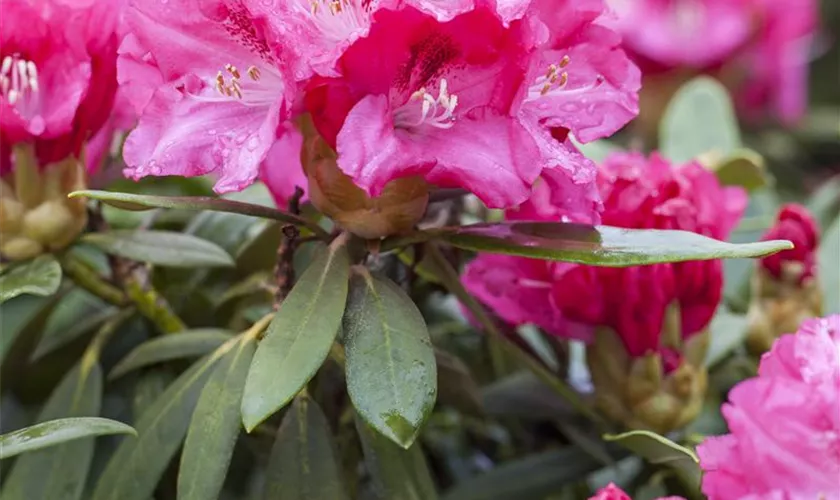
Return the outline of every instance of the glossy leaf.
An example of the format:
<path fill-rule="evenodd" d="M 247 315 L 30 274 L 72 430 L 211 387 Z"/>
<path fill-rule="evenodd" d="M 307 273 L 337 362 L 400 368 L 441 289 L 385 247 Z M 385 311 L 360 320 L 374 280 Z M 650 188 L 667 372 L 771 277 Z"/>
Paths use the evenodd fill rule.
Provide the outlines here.
<path fill-rule="evenodd" d="M 734 244 L 720 241 L 687 231 L 647 230 L 636 230 L 602 226 L 590 226 L 571 223 L 531 222 L 504 222 L 495 224 L 479 224 L 439 231 L 439 235 L 451 245 L 464 249 L 602 266 L 619 267 L 666 262 L 745 257 L 760 257 L 793 247 L 789 241 L 775 240 L 743 244 Z"/>
<path fill-rule="evenodd" d="M 438 401 L 442 404 L 450 405 L 462 412 L 467 414 L 480 415 L 484 413 L 483 405 L 478 384 L 463 361 L 456 356 L 440 349 L 435 349 L 434 353 L 437 369 Z"/>
<path fill-rule="evenodd" d="M 819 268 L 818 273 L 822 282 L 821 284 L 824 295 L 823 300 L 823 315 L 840 313 L 840 217 L 838 217 L 828 228 L 823 234 L 818 256 L 818 262 Z"/>
<path fill-rule="evenodd" d="M 291 500 L 345 500 L 347 496 L 336 460 L 336 449 L 327 420 L 315 401 L 304 395 L 297 397 L 287 412 L 277 433 L 268 464 L 263 499 L 270 500 L 281 498 Z"/>
<path fill-rule="evenodd" d="M 232 340 L 212 354 L 200 360 L 184 373 L 140 416 L 135 425 L 138 437 L 130 440 L 123 440 L 99 478 L 92 499 L 97 500 L 148 500 L 152 495 L 161 476 L 180 447 L 188 428 L 191 417 L 205 383 L 212 373 L 217 361 L 236 343 Z"/>
<path fill-rule="evenodd" d="M 55 309 L 51 314 L 43 330 L 42 336 L 30 358 L 33 361 L 53 352 L 100 327 L 105 321 L 114 316 L 118 309 L 105 303 L 81 288 L 73 288 L 60 300 Z"/>
<path fill-rule="evenodd" d="M 444 493 L 443 500 L 506 500 L 510 499 L 535 500 L 547 498 L 567 484 L 578 481 L 589 473 L 603 467 L 602 463 L 577 448 L 569 446 L 560 449 L 529 456 L 502 464 L 490 470 L 457 484 Z"/>
<path fill-rule="evenodd" d="M 346 356 L 346 372 L 348 393 L 359 415 L 373 428 L 406 449 L 412 444 L 421 426 L 434 406 L 437 392 L 437 374 L 435 358 L 424 319 L 411 298 L 391 280 L 370 274 L 365 268 L 351 277 L 347 309 L 342 323 Z"/>
<path fill-rule="evenodd" d="M 621 445 L 650 462 L 657 465 L 662 465 L 674 469 L 692 485 L 699 488 L 700 484 L 701 470 L 699 464 L 699 460 L 694 452 L 669 440 L 664 437 L 649 431 L 638 430 L 615 435 L 605 435 L 604 439 Z"/>
<path fill-rule="evenodd" d="M 240 406 L 245 380 L 256 346 L 253 338 L 243 338 L 238 344 L 222 357 L 202 391 L 192 417 L 181 457 L 178 479 L 178 500 L 201 500 L 218 498 L 224 482 L 237 438 L 241 429 Z"/>
<path fill-rule="evenodd" d="M 232 332 L 219 329 L 196 329 L 180 332 L 175 335 L 168 335 L 154 338 L 138 346 L 122 359 L 111 371 L 108 378 L 113 379 L 120 377 L 133 370 L 171 360 L 201 356 L 213 351 L 232 338 Z"/>
<path fill-rule="evenodd" d="M 135 211 L 156 208 L 167 208 L 199 211 L 203 210 L 232 213 L 271 219 L 306 227 L 322 237 L 326 233 L 312 222 L 295 215 L 280 211 L 266 206 L 252 204 L 229 199 L 210 197 L 182 197 L 154 196 L 103 191 L 88 190 L 71 193 L 69 197 L 85 197 L 98 200 L 118 208 Z"/>
<path fill-rule="evenodd" d="M 748 192 L 766 187 L 772 183 L 772 179 L 767 171 L 764 160 L 756 151 L 741 149 L 736 151 L 715 165 L 713 169 L 720 183 L 726 186 L 736 186 L 744 188 Z"/>
<path fill-rule="evenodd" d="M 552 420 L 560 418 L 567 418 L 574 411 L 572 407 L 562 399 L 547 385 L 533 374 L 529 372 L 520 372 L 497 380 L 483 388 L 481 393 L 484 408 L 488 415 L 496 417 L 512 417 L 533 420 Z"/>
<path fill-rule="evenodd" d="M 728 155 L 741 145 L 740 133 L 731 98 L 723 85 L 710 77 L 700 76 L 686 83 L 675 94 L 668 106 L 660 122 L 659 141 L 659 148 L 662 154 L 674 162 L 681 163 L 688 161 L 710 152 L 715 152 L 722 155 Z"/>
<path fill-rule="evenodd" d="M 314 375 L 324 361 L 337 335 L 347 298 L 349 266 L 349 256 L 344 245 L 333 245 L 319 254 L 300 278 L 291 292 L 282 303 L 257 350 L 247 378 L 241 409 L 243 422 L 249 432 L 260 423 L 288 403 Z"/>
<path fill-rule="evenodd" d="M 387 499 L 414 500 L 432 500 L 438 497 L 428 466 L 419 445 L 415 444 L 405 449 L 371 428 L 357 417 L 356 426 L 362 445 L 365 461 L 373 480 L 373 484 L 378 498 Z"/>
<path fill-rule="evenodd" d="M 83 418 L 65 418 L 41 423 L 0 436 L 0 459 L 8 458 L 23 453 L 39 450 L 82 438 L 113 434 L 136 434 L 133 428 L 123 423 L 108 419 L 93 417 Z"/>
<path fill-rule="evenodd" d="M 0 304 L 14 297 L 24 294 L 43 296 L 48 296 L 56 293 L 61 283 L 62 272 L 59 263 L 50 255 L 42 255 L 30 261 L 13 264 L 0 274 Z"/>
<path fill-rule="evenodd" d="M 47 298 L 38 296 L 21 296 L 14 299 L 0 304 L 0 363 L 4 362 L 7 354 L 12 348 L 19 336 L 26 336 L 30 332 L 35 335 L 42 330 L 51 312 L 56 305 L 56 297 Z"/>
<path fill-rule="evenodd" d="M 4 484 L 1 497 L 5 499 L 33 499 L 47 498 L 80 499 L 82 494 L 94 452 L 94 438 L 84 438 L 32 453 L 24 454 L 17 459 Z M 102 396 L 102 371 L 95 358 L 86 357 L 67 373 L 51 395 L 38 416 L 37 422 L 47 422 L 63 418 L 94 417 L 99 415 Z"/>
<path fill-rule="evenodd" d="M 232 266 L 234 262 L 230 255 L 214 243 L 182 233 L 165 231 L 141 231 L 125 230 L 102 233 L 90 233 L 82 237 L 83 242 L 96 246 L 108 253 L 133 260 L 157 265 L 175 267 L 219 267 Z"/>

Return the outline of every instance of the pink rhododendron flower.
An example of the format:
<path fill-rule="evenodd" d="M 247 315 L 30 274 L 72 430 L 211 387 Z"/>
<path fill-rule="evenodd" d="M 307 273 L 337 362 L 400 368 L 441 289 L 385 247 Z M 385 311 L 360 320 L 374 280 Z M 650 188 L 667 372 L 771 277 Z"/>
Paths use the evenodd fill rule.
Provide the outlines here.
<path fill-rule="evenodd" d="M 794 249 L 786 250 L 760 259 L 760 265 L 776 278 L 781 279 L 786 267 L 795 266 L 787 272 L 797 277 L 800 283 L 807 278 L 813 277 L 816 270 L 816 255 L 819 242 L 819 230 L 816 222 L 808 210 L 804 206 L 797 204 L 787 204 L 782 207 L 778 213 L 776 223 L 763 235 L 762 240 L 783 239 L 791 241 L 794 245 Z"/>
<path fill-rule="evenodd" d="M 805 109 L 807 89 L 807 68 L 810 41 L 817 24 L 817 1 L 806 0 L 609 0 L 619 16 L 614 25 L 622 34 L 624 46 L 647 75 L 669 72 L 707 73 L 728 79 L 727 74 L 743 75 L 735 84 L 741 106 L 753 114 L 762 109 L 771 108 L 781 119 L 794 120 L 801 116 Z"/>
<path fill-rule="evenodd" d="M 541 1 L 453 3 L 414 0 L 395 7 L 386 2 L 365 3 L 366 35 L 353 41 L 334 64 L 339 76 L 317 76 L 307 84 L 305 102 L 319 132 L 338 151 L 338 166 L 371 195 L 378 195 L 392 179 L 419 174 L 438 186 L 467 188 L 492 207 L 508 207 L 526 200 L 532 185 L 545 168 L 555 170 L 583 186 L 592 181 L 592 166 L 567 139 L 569 131 L 584 142 L 614 133 L 637 113 L 638 73 L 619 48 L 619 37 L 598 22 L 604 8 L 601 2 L 547 2 Z"/>
<path fill-rule="evenodd" d="M 463 278 L 466 287 L 504 320 L 514 324 L 533 323 L 556 335 L 582 337 L 595 326 L 610 326 L 622 339 L 630 355 L 635 357 L 659 350 L 663 321 L 668 306 L 675 301 L 680 305 L 681 331 L 684 338 L 700 332 L 708 325 L 720 300 L 722 291 L 722 265 L 720 261 L 704 261 L 617 268 L 599 267 L 523 259 L 516 257 L 481 255 L 466 267 Z M 596 185 L 604 205 L 599 217 L 604 224 L 618 227 L 686 230 L 725 240 L 745 210 L 747 198 L 744 190 L 720 186 L 713 174 L 695 162 L 673 167 L 656 153 L 647 158 L 638 153 L 617 153 L 610 156 L 599 169 Z M 543 191 L 550 189 L 546 182 L 527 203 L 507 213 L 507 219 L 550 220 L 586 220 L 582 216 L 551 205 L 551 196 Z M 674 369 L 680 359 L 665 355 L 666 369 Z"/>
<path fill-rule="evenodd" d="M 593 496 L 588 500 L 631 500 L 633 499 L 620 488 L 611 482 L 607 487 L 602 488 Z M 676 496 L 670 496 L 666 497 L 661 497 L 656 500 L 686 500 L 682 497 Z"/>
<path fill-rule="evenodd" d="M 44 165 L 60 160 L 70 155 L 79 155 L 83 143 L 100 129 L 109 116 L 117 87 L 116 72 L 117 27 L 122 2 L 118 0 L 65 1 L 57 0 L 1 0 L 0 6 L 3 16 L 0 32 L 0 164 L 0 171 L 10 167 L 10 145 L 17 143 L 34 143 L 40 165 Z"/>
<path fill-rule="evenodd" d="M 151 175 L 175 175 L 192 176 L 213 173 L 219 178 L 214 189 L 219 192 L 239 190 L 250 184 L 258 175 L 260 166 L 277 137 L 278 127 L 289 115 L 295 91 L 295 84 L 286 74 L 287 66 L 282 59 L 284 55 L 277 43 L 278 35 L 273 31 L 260 2 L 232 0 L 174 0 L 167 2 L 132 0 L 126 14 L 129 33 L 121 48 L 119 79 L 140 116 L 138 126 L 129 136 L 125 145 L 126 174 L 135 178 Z"/>
<path fill-rule="evenodd" d="M 732 433 L 718 437 L 709 437 L 697 448 L 703 470 L 703 492 L 712 500 L 749 499 L 803 500 L 819 498 L 833 500 L 840 498 L 840 388 L 840 314 L 805 322 L 797 333 L 782 336 L 762 358 L 757 377 L 739 383 L 729 394 L 729 402 L 721 409 Z"/>
<path fill-rule="evenodd" d="M 300 131 L 287 122 L 279 139 L 270 149 L 260 169 L 260 178 L 265 184 L 271 193 L 278 207 L 284 210 L 288 207 L 289 201 L 295 193 L 296 189 L 299 188 L 306 192 L 308 185 L 308 181 L 302 166 L 300 153 L 303 143 L 303 137 Z M 308 198 L 304 194 L 300 201 L 304 201 Z"/>

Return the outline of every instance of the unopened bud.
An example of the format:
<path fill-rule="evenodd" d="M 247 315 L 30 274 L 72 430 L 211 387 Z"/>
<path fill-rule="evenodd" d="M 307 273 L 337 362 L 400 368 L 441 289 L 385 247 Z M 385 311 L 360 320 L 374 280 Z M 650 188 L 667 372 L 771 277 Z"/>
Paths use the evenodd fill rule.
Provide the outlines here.
<path fill-rule="evenodd" d="M 8 260 L 22 260 L 31 258 L 43 252 L 60 250 L 70 244 L 81 232 L 87 223 L 87 212 L 83 201 L 79 199 L 67 199 L 67 193 L 85 188 L 85 167 L 74 157 L 39 168 L 31 146 L 17 145 L 14 149 L 14 172 L 0 182 L 1 197 L 0 202 L 0 254 Z"/>
<path fill-rule="evenodd" d="M 309 183 L 308 194 L 313 205 L 344 228 L 353 233 L 364 238 L 373 239 L 411 231 L 424 214 L 428 201 L 428 186 L 422 177 L 407 177 L 391 181 L 379 196 L 371 198 L 337 167 L 335 154 L 319 135 L 307 138 L 302 156 L 302 161 Z"/>

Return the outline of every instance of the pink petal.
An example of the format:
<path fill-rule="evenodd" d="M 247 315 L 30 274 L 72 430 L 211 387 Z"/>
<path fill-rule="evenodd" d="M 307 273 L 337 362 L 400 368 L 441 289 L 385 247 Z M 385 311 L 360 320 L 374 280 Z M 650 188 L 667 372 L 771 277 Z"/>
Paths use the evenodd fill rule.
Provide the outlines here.
<path fill-rule="evenodd" d="M 286 209 L 290 199 L 294 194 L 297 187 L 307 191 L 308 181 L 301 164 L 301 150 L 303 143 L 303 135 L 288 121 L 281 126 L 280 137 L 270 148 L 260 168 L 260 178 L 266 185 L 274 198 L 279 209 Z M 306 200 L 305 194 L 300 201 Z"/>

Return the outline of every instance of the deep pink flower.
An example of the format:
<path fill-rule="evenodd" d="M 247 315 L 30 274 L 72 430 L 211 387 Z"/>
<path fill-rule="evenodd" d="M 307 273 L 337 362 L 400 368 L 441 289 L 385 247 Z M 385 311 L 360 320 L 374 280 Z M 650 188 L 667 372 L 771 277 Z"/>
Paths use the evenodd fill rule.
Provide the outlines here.
<path fill-rule="evenodd" d="M 840 374 L 840 314 L 805 322 L 797 333 L 782 336 L 762 358 L 757 377 L 739 383 L 729 394 L 729 401 L 722 409 L 731 433 L 723 436 L 707 438 L 697 449 L 704 472 L 703 491 L 712 500 L 745 499 L 760 499 L 801 500 L 819 498 L 834 500 L 840 498 Z"/>
<path fill-rule="evenodd" d="M 302 166 L 300 153 L 303 143 L 303 137 L 300 131 L 290 124 L 285 123 L 279 138 L 270 149 L 260 169 L 260 178 L 265 184 L 271 193 L 278 207 L 283 210 L 288 209 L 288 203 L 298 187 L 306 193 L 308 186 L 308 181 Z M 300 201 L 304 201 L 308 198 L 304 194 Z"/>
<path fill-rule="evenodd" d="M 256 178 L 261 164 L 277 137 L 278 128 L 289 115 L 296 87 L 287 74 L 287 65 L 278 44 L 278 36 L 272 29 L 261 2 L 236 0 L 173 0 L 166 2 L 132 0 L 126 14 L 129 34 L 123 42 L 119 64 L 119 79 L 140 116 L 138 126 L 129 136 L 125 145 L 126 174 L 135 178 L 151 175 L 172 175 L 193 176 L 214 173 L 218 178 L 215 188 L 219 193 L 243 189 Z"/>
<path fill-rule="evenodd" d="M 593 496 L 588 500 L 631 500 L 633 499 L 620 488 L 613 483 L 609 483 L 606 487 L 602 488 Z M 656 500 L 686 500 L 682 497 L 676 496 L 670 496 L 666 497 L 661 497 Z"/>
<path fill-rule="evenodd" d="M 682 336 L 686 338 L 701 331 L 708 325 L 720 300 L 722 291 L 722 265 L 720 261 L 705 261 L 618 268 L 611 268 L 525 260 L 520 258 L 480 255 L 465 269 L 464 282 L 467 288 L 503 319 L 514 324 L 533 323 L 556 335 L 580 337 L 594 326 L 610 326 L 622 339 L 630 355 L 635 357 L 658 351 L 664 316 L 669 305 L 676 301 L 680 307 Z M 656 153 L 647 158 L 638 153 L 618 153 L 610 156 L 598 171 L 597 188 L 604 203 L 600 218 L 604 225 L 632 228 L 680 229 L 699 233 L 718 239 L 726 239 L 745 209 L 747 195 L 739 188 L 721 187 L 713 174 L 695 162 L 673 167 Z M 531 199 L 517 209 L 508 211 L 507 219 L 555 220 L 588 220 L 561 207 L 552 206 L 549 183 L 540 184 Z M 674 369 L 679 363 L 678 357 L 665 356 L 666 370 Z"/>
<path fill-rule="evenodd" d="M 781 279 L 786 268 L 792 265 L 796 267 L 788 272 L 796 276 L 798 283 L 813 276 L 816 270 L 816 256 L 819 243 L 819 230 L 816 222 L 806 207 L 798 204 L 786 204 L 780 210 L 777 216 L 776 223 L 763 235 L 762 240 L 783 239 L 791 241 L 794 245 L 794 249 L 786 250 L 760 259 L 760 265 L 776 278 Z"/>
<path fill-rule="evenodd" d="M 611 0 L 619 16 L 614 25 L 622 34 L 624 46 L 647 75 L 675 70 L 708 73 L 728 79 L 727 74 L 743 75 L 740 82 L 736 82 L 739 103 L 746 112 L 755 114 L 768 107 L 784 120 L 795 120 L 804 113 L 807 93 L 807 68 L 810 42 L 817 25 L 817 1 L 809 0 Z"/>
<path fill-rule="evenodd" d="M 602 2 L 542 1 L 451 3 L 427 0 L 404 2 L 366 2 L 367 34 L 352 42 L 334 64 L 338 76 L 317 76 L 307 85 L 305 102 L 319 132 L 338 152 L 338 166 L 371 195 L 377 195 L 392 179 L 419 174 L 436 185 L 466 187 L 491 207 L 509 207 L 525 201 L 532 185 L 544 169 L 556 170 L 576 184 L 585 185 L 592 181 L 592 166 L 567 139 L 569 132 L 585 142 L 613 133 L 636 114 L 639 73 L 618 48 L 618 36 L 596 22 L 604 9 Z"/>
<path fill-rule="evenodd" d="M 122 2 L 117 0 L 65 1 L 57 0 L 1 0 L 0 5 L 4 19 L 0 27 L 0 155 L 0 171 L 9 167 L 9 145 L 16 143 L 34 143 L 41 166 L 79 153 L 82 144 L 98 131 L 109 116 L 117 87 L 116 70 L 117 27 Z"/>

